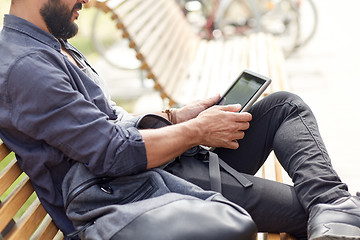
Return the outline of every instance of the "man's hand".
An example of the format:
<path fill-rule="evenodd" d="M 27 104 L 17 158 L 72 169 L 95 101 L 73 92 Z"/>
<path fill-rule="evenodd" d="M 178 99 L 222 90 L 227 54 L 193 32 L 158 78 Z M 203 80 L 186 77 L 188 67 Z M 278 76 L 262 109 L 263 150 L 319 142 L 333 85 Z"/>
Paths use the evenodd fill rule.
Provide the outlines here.
<path fill-rule="evenodd" d="M 244 138 L 244 130 L 247 130 L 250 126 L 249 122 L 250 122 L 253 116 L 249 113 L 237 113 L 241 109 L 241 105 L 229 105 L 225 106 L 214 106 L 200 113 L 197 118 L 192 121 L 194 121 L 199 132 L 198 135 L 201 139 L 200 138 L 201 145 L 212 147 L 222 147 L 226 148 L 235 149 L 239 147 L 237 140 Z"/>
<path fill-rule="evenodd" d="M 175 110 L 174 114 L 173 112 L 173 117 L 175 121 L 175 123 L 179 123 L 184 122 L 197 117 L 201 112 L 209 108 L 215 104 L 218 100 L 219 100 L 220 96 L 218 93 L 218 95 L 208 98 L 209 99 L 195 101 L 181 108 Z"/>
<path fill-rule="evenodd" d="M 237 140 L 244 138 L 244 131 L 249 128 L 252 117 L 250 113 L 239 113 L 241 105 L 231 105 L 223 106 L 217 105 L 213 106 L 219 98 L 219 96 L 200 101 L 182 108 L 178 113 L 182 122 L 178 124 L 156 129 L 139 130 L 145 143 L 148 165 L 148 169 L 159 166 L 178 156 L 190 148 L 198 145 L 202 145 L 212 147 L 221 147 L 235 149 L 239 146 Z"/>

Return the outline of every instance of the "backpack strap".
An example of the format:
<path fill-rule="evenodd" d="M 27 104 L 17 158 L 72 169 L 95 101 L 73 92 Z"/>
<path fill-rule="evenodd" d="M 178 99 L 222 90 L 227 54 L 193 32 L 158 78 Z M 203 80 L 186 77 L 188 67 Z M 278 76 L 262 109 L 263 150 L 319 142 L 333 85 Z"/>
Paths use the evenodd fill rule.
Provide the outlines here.
<path fill-rule="evenodd" d="M 220 192 L 221 194 L 221 183 L 220 166 L 227 172 L 233 176 L 243 187 L 247 188 L 252 186 L 254 184 L 249 180 L 244 176 L 244 175 L 233 168 L 221 159 L 219 158 L 217 154 L 209 151 L 209 165 L 210 183 L 211 189 L 214 191 Z"/>
<path fill-rule="evenodd" d="M 218 155 L 212 152 L 209 152 L 209 168 L 210 182 L 210 186 L 211 190 L 221 193 L 222 192 L 221 179 L 219 158 Z"/>

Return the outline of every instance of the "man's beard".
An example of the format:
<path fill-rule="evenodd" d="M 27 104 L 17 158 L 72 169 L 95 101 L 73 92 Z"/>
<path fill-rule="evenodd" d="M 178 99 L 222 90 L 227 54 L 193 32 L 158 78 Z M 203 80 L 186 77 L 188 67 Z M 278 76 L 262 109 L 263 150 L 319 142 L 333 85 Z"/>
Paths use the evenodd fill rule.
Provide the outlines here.
<path fill-rule="evenodd" d="M 50 0 L 41 8 L 40 13 L 44 20 L 50 33 L 56 38 L 61 39 L 68 39 L 76 35 L 78 31 L 78 27 L 75 23 L 71 22 L 71 19 L 74 11 L 82 9 L 82 4 L 78 3 L 74 6 L 72 10 L 70 11 L 65 4 L 62 3 L 58 0 Z"/>

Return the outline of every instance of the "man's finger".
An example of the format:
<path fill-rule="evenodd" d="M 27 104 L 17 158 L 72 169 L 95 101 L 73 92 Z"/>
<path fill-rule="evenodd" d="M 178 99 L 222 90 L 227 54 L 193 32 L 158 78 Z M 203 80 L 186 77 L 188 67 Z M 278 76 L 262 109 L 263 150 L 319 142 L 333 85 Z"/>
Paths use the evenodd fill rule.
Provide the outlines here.
<path fill-rule="evenodd" d="M 239 146 L 239 142 L 238 144 L 237 140 L 233 140 L 227 144 L 226 148 L 233 149 L 237 149 Z"/>
<path fill-rule="evenodd" d="M 229 105 L 223 105 L 219 106 L 219 109 L 224 111 L 237 112 L 241 110 L 241 105 L 239 104 L 231 104 Z"/>
<path fill-rule="evenodd" d="M 220 98 L 220 94 L 216 94 L 218 95 L 215 95 L 206 99 L 205 99 L 204 103 L 206 104 L 206 107 L 210 107 L 217 103 Z"/>

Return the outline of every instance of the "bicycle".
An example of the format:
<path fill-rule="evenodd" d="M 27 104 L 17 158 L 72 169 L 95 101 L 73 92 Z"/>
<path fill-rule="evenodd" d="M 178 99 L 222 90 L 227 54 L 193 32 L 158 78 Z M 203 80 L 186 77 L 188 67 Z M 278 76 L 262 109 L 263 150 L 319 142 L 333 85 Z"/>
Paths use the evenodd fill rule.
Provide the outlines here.
<path fill-rule="evenodd" d="M 215 0 L 211 1 L 201 0 L 179 0 L 178 2 L 184 13 L 201 37 L 208 39 L 220 38 L 222 37 L 227 38 L 239 35 L 247 35 L 256 32 L 264 32 L 279 36 L 286 58 L 292 54 L 299 48 L 304 46 L 309 42 L 316 32 L 318 17 L 315 5 L 312 0 Z M 303 19 L 305 19 L 310 27 L 304 28 Z M 302 31 L 310 29 L 305 35 Z M 306 12 L 311 14 L 306 14 L 306 18 L 303 18 Z M 201 16 L 194 17 L 196 14 Z"/>
<path fill-rule="evenodd" d="M 183 11 L 190 23 L 199 34 L 199 36 L 206 39 L 221 38 L 228 38 L 240 35 L 246 35 L 256 32 L 266 32 L 279 36 L 286 58 L 292 55 L 295 51 L 309 42 L 316 32 L 317 22 L 317 13 L 315 5 L 312 0 L 176 0 L 178 4 Z M 91 25 L 91 40 L 94 47 L 99 54 L 107 63 L 116 68 L 128 71 L 140 70 L 140 63 L 137 59 L 133 50 L 128 48 L 128 43 L 126 39 L 122 37 L 110 18 L 99 9 L 93 16 L 93 21 Z M 306 12 L 310 12 L 313 19 L 310 24 L 312 28 L 304 28 L 302 24 L 304 12 L 304 6 L 307 6 Z M 125 62 L 120 62 L 119 54 L 126 54 L 128 57 Z M 305 35 L 301 32 L 305 29 L 312 29 Z M 306 20 L 310 19 L 307 15 Z"/>

